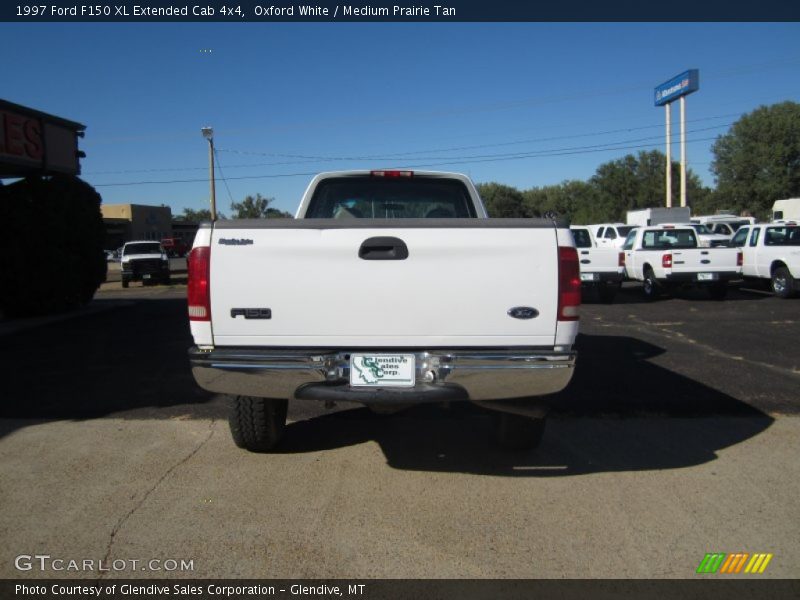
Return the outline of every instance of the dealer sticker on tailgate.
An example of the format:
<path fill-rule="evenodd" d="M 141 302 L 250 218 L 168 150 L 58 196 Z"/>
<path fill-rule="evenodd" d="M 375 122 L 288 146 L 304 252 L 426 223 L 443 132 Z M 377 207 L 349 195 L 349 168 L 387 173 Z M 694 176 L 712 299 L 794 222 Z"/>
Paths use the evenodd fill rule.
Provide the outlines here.
<path fill-rule="evenodd" d="M 410 387 L 415 386 L 415 356 L 411 354 L 380 354 L 374 355 L 352 354 L 350 361 L 350 385 L 355 386 L 387 386 Z"/>

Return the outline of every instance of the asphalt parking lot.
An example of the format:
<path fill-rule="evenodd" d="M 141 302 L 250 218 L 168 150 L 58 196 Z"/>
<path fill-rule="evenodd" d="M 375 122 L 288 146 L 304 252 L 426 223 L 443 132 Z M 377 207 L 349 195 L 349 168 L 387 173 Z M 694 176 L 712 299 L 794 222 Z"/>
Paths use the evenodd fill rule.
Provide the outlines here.
<path fill-rule="evenodd" d="M 551 399 L 553 408 L 541 448 L 527 453 L 508 453 L 490 442 L 492 415 L 472 406 L 424 407 L 382 417 L 352 404 L 329 410 L 307 401 L 291 404 L 286 438 L 276 454 L 251 455 L 234 447 L 227 429 L 225 400 L 196 387 L 185 359 L 189 336 L 180 274 L 171 286 L 121 288 L 118 282 L 105 283 L 90 308 L 70 317 L 0 323 L 0 354 L 5 374 L 0 383 L 0 508 L 0 577 L 98 577 L 96 572 L 19 571 L 14 564 L 17 555 L 38 553 L 75 560 L 192 560 L 193 570 L 167 573 L 177 577 L 382 577 L 691 578 L 706 552 L 769 552 L 775 555 L 763 577 L 796 578 L 800 573 L 800 522 L 796 506 L 800 490 L 800 352 L 797 341 L 800 300 L 783 301 L 755 291 L 735 291 L 722 303 L 695 294 L 644 304 L 635 289 L 626 289 L 612 305 L 590 303 L 583 306 L 578 367 L 569 389 Z M 164 577 L 166 572 L 128 566 L 102 577 Z"/>

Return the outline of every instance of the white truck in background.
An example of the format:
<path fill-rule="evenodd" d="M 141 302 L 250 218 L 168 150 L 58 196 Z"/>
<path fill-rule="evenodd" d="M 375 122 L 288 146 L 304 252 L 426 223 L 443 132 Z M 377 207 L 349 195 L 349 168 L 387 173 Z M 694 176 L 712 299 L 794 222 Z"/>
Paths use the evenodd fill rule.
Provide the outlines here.
<path fill-rule="evenodd" d="M 800 292 L 800 225 L 774 224 L 742 225 L 733 237 L 731 244 L 743 253 L 742 274 L 745 279 L 768 281 L 774 294 L 782 298 L 790 298 Z"/>
<path fill-rule="evenodd" d="M 689 207 L 659 207 L 657 208 L 650 208 L 633 210 L 627 211 L 626 221 L 628 225 L 651 226 L 667 223 L 690 223 L 691 211 Z"/>
<path fill-rule="evenodd" d="M 630 233 L 622 248 L 625 253 L 625 266 L 627 278 L 643 282 L 643 292 L 646 299 L 652 300 L 661 294 L 675 288 L 692 285 L 706 288 L 713 299 L 722 300 L 727 294 L 729 281 L 739 279 L 742 271 L 742 254 L 739 249 L 726 247 L 706 248 L 699 247 L 695 230 L 689 226 L 653 226 L 637 228 Z"/>
<path fill-rule="evenodd" d="M 800 222 L 800 198 L 790 198 L 775 201 L 772 208 L 772 220 L 784 222 L 789 221 Z"/>
<path fill-rule="evenodd" d="M 562 390 L 572 378 L 580 299 L 578 256 L 567 225 L 546 219 L 489 219 L 472 181 L 461 174 L 386 170 L 324 173 L 314 177 L 303 196 L 295 219 L 259 219 L 220 221 L 200 227 L 188 260 L 188 310 L 194 345 L 189 352 L 193 375 L 203 389 L 232 396 L 230 424 L 235 444 L 252 451 L 268 451 L 279 442 L 285 426 L 288 400 L 317 400 L 328 405 L 340 400 L 360 402 L 380 411 L 426 402 L 470 401 L 499 412 L 498 439 L 505 446 L 520 448 L 538 444 L 544 428 L 545 406 L 541 397 Z"/>
<path fill-rule="evenodd" d="M 589 226 L 570 226 L 578 255 L 580 270 L 581 285 L 584 290 L 596 292 L 601 302 L 612 303 L 625 276 L 625 267 L 624 252 L 615 248 L 598 248 L 595 239 Z"/>

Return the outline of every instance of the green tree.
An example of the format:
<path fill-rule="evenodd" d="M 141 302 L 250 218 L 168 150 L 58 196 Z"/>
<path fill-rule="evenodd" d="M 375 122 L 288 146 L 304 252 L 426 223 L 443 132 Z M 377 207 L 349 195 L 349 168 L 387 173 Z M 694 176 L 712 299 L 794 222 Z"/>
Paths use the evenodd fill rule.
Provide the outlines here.
<path fill-rule="evenodd" d="M 719 137 L 712 148 L 714 158 L 711 168 L 717 183 L 718 202 L 737 211 L 748 210 L 754 213 L 763 215 L 769 212 L 774 200 L 800 196 L 800 104 L 788 101 L 770 106 L 763 106 L 744 116 L 733 124 L 729 132 Z"/>
<path fill-rule="evenodd" d="M 249 218 L 292 218 L 292 214 L 270 207 L 270 203 L 274 202 L 274 198 L 268 198 L 264 197 L 260 194 L 256 194 L 256 196 L 248 195 L 241 203 L 231 203 L 231 211 L 233 211 L 233 217 L 242 219 Z"/>
<path fill-rule="evenodd" d="M 532 216 L 527 210 L 524 203 L 523 194 L 516 188 L 494 182 L 483 183 L 476 186 L 490 217 L 497 218 L 527 217 Z"/>
<path fill-rule="evenodd" d="M 637 156 L 631 155 L 600 165 L 590 182 L 601 196 L 598 200 L 609 220 L 620 220 L 624 221 L 628 210 L 665 206 L 665 155 L 658 150 L 646 152 L 642 151 Z M 698 202 L 704 203 L 710 192 L 702 183 L 697 175 L 688 168 L 687 173 L 687 202 L 690 206 Z M 672 162 L 672 206 L 680 206 L 680 181 L 679 164 Z"/>
<path fill-rule="evenodd" d="M 203 209 L 197 210 L 189 208 L 184 208 L 182 214 L 175 219 L 177 220 L 198 223 L 205 221 L 211 221 L 211 216 L 210 209 Z M 218 212 L 217 215 L 219 219 L 223 219 L 227 218 L 223 214 Z"/>

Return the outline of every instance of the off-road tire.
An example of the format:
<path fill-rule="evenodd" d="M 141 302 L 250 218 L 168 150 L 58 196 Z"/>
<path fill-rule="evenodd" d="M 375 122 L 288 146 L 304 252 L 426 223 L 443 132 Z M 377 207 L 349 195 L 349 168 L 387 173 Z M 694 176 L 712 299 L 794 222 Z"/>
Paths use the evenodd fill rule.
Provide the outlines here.
<path fill-rule="evenodd" d="M 233 440 L 238 447 L 254 452 L 265 452 L 273 449 L 280 440 L 285 430 L 288 406 L 288 400 L 272 399 L 244 396 L 231 396 L 231 406 L 229 414 L 229 423 Z"/>
<path fill-rule="evenodd" d="M 544 417 L 534 418 L 511 413 L 499 413 L 497 417 L 496 434 L 496 441 L 504 449 L 517 451 L 533 449 L 539 446 L 543 438 L 546 420 Z"/>

